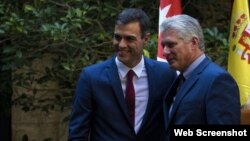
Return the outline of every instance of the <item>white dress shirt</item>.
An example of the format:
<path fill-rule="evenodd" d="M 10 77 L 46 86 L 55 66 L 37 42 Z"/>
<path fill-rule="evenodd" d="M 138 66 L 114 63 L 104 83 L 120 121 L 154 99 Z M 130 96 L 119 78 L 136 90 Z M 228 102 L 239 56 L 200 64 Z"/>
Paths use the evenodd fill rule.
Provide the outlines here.
<path fill-rule="evenodd" d="M 119 75 L 121 82 L 122 87 L 124 96 L 125 98 L 126 85 L 127 79 L 126 81 L 126 76 L 129 70 L 131 69 L 135 72 L 135 76 L 133 78 L 133 82 L 135 93 L 135 124 L 134 129 L 137 134 L 139 130 L 142 122 L 143 121 L 143 117 L 145 113 L 148 101 L 149 94 L 148 85 L 148 80 L 145 65 L 143 57 L 142 57 L 141 61 L 133 68 L 130 68 L 125 65 L 116 58 L 116 64 L 118 68 Z"/>

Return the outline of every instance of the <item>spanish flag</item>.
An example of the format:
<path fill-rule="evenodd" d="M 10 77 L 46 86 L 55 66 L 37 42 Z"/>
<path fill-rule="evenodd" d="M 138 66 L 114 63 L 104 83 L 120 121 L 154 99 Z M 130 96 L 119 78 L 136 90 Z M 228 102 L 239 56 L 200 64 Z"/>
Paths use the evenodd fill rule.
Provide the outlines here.
<path fill-rule="evenodd" d="M 244 106 L 244 105 L 250 97 L 250 28 L 249 15 L 248 0 L 234 0 L 232 10 L 229 41 L 229 47 L 228 66 L 228 70 L 234 78 L 236 81 L 239 87 L 240 91 L 240 95 L 241 105 Z"/>

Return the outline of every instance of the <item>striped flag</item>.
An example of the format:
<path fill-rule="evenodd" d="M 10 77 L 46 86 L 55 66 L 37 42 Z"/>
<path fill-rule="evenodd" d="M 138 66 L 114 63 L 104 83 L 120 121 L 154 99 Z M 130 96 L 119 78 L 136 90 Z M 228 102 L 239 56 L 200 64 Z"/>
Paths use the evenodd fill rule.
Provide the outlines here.
<path fill-rule="evenodd" d="M 159 15 L 159 26 L 158 41 L 157 58 L 158 61 L 166 61 L 165 57 L 163 55 L 163 49 L 161 45 L 161 35 L 160 26 L 163 21 L 168 17 L 175 15 L 181 14 L 182 13 L 181 4 L 181 0 L 160 0 Z"/>
<path fill-rule="evenodd" d="M 243 106 L 247 101 L 250 97 L 250 28 L 249 15 L 248 0 L 234 0 L 231 18 L 230 32 L 229 41 L 229 47 L 228 66 L 228 70 L 232 75 L 236 81 L 239 86 L 240 91 L 240 95 L 241 105 Z"/>

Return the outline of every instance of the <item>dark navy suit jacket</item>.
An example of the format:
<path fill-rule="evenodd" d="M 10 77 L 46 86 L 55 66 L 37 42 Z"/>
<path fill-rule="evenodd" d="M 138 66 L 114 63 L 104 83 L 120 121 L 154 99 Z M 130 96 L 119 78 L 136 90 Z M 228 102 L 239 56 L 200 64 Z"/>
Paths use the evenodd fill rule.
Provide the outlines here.
<path fill-rule="evenodd" d="M 169 88 L 176 77 L 175 71 L 168 68 L 168 64 L 161 62 L 144 58 L 145 60 L 146 71 L 148 76 L 149 96 L 147 107 L 145 113 L 140 129 L 136 135 L 134 129 L 129 122 L 129 116 L 126 107 L 124 97 L 118 72 L 114 57 L 112 58 L 104 62 L 84 68 L 81 74 L 77 85 L 69 127 L 69 141 L 87 141 L 89 137 L 91 141 L 160 141 L 162 138 L 164 130 L 163 113 L 163 98 L 168 88 Z"/>
<path fill-rule="evenodd" d="M 165 98 L 164 103 L 165 128 L 169 133 L 171 125 L 201 125 L 214 124 L 218 125 L 233 124 L 240 124 L 240 103 L 239 90 L 237 85 L 235 81 L 228 72 L 214 63 L 207 57 L 206 57 L 191 74 L 189 78 L 187 78 L 181 87 L 176 96 L 172 111 L 169 116 L 169 106 L 170 96 L 174 89 L 175 81 Z"/>

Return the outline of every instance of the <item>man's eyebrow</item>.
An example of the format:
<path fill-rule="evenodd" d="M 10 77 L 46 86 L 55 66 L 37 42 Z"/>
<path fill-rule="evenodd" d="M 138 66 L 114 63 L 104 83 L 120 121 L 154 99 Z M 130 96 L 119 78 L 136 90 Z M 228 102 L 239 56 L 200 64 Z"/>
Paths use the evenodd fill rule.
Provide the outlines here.
<path fill-rule="evenodd" d="M 115 33 L 114 34 L 115 38 L 116 37 L 128 39 L 136 39 L 136 36 L 132 35 L 125 35 L 123 36 L 119 34 Z"/>
<path fill-rule="evenodd" d="M 169 48 L 173 48 L 177 43 L 178 42 L 168 41 L 162 41 L 161 43 L 162 47 L 166 47 L 165 46 Z"/>

